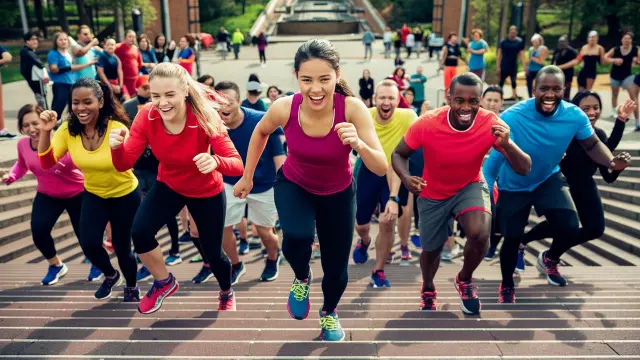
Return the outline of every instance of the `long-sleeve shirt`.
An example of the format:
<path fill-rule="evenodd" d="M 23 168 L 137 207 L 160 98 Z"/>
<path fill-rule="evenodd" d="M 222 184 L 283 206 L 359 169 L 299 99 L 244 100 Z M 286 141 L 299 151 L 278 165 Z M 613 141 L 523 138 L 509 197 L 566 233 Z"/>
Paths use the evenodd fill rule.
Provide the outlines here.
<path fill-rule="evenodd" d="M 32 149 L 30 138 L 23 138 L 18 141 L 17 147 L 18 159 L 8 174 L 9 178 L 7 183 L 12 183 L 20 179 L 30 171 L 33 173 L 37 181 L 37 192 L 56 198 L 71 198 L 84 191 L 84 177 L 81 171 L 77 169 L 68 153 L 63 157 L 50 169 L 43 169 L 40 164 L 37 149 Z"/>
<path fill-rule="evenodd" d="M 183 131 L 178 134 L 171 134 L 166 131 L 159 112 L 153 108 L 151 104 L 147 104 L 139 112 L 133 124 L 128 139 L 116 150 L 112 150 L 113 165 L 120 171 L 130 170 L 148 144 L 159 161 L 158 175 L 157 180 L 162 182 L 177 193 L 187 197 L 200 198 L 215 196 L 224 190 L 222 174 L 230 176 L 241 176 L 244 170 L 242 160 L 227 133 L 223 132 L 215 136 L 208 136 L 199 124 L 189 105 L 187 105 L 187 118 Z M 213 158 L 218 164 L 216 170 L 208 174 L 201 173 L 193 160 L 196 155 L 209 152 L 210 146 L 213 152 Z"/>
<path fill-rule="evenodd" d="M 113 129 L 126 129 L 126 125 L 114 120 L 109 120 L 103 141 L 96 150 L 90 151 L 85 149 L 80 135 L 74 136 L 70 134 L 67 121 L 63 123 L 54 135 L 48 150 L 43 153 L 39 153 L 40 163 L 43 169 L 49 169 L 53 167 L 68 153 L 72 158 L 75 165 L 81 170 L 85 177 L 84 186 L 88 192 L 105 199 L 125 196 L 136 190 L 139 182 L 132 171 L 122 172 L 117 172 L 112 163 L 110 148 L 108 142 L 109 133 Z"/>
<path fill-rule="evenodd" d="M 40 69 L 44 69 L 44 65 L 37 55 L 35 51 L 31 49 L 24 45 L 20 52 L 20 72 L 23 77 L 28 81 L 32 81 L 32 69 L 34 66 Z"/>
<path fill-rule="evenodd" d="M 617 171 L 609 172 L 608 167 L 597 164 L 589 157 L 578 141 L 574 139 L 567 148 L 566 155 L 560 163 L 560 167 L 562 172 L 565 176 L 569 185 L 577 184 L 584 179 L 592 177 L 598 168 L 602 177 L 607 183 L 613 183 L 622 171 Z M 598 128 L 594 129 L 597 136 L 611 151 L 615 150 L 622 138 L 625 127 L 625 122 L 617 119 L 609 139 L 603 130 Z"/>

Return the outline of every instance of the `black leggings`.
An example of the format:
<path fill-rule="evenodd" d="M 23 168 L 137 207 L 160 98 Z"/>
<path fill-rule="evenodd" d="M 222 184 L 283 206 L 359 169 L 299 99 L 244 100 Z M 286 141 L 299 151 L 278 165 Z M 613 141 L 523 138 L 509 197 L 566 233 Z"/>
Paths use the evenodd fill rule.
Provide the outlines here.
<path fill-rule="evenodd" d="M 224 191 L 211 197 L 197 198 L 186 197 L 174 191 L 162 182 L 156 181 L 142 203 L 139 210 L 135 215 L 133 222 L 132 237 L 137 254 L 144 254 L 158 247 L 158 243 L 155 237 L 157 233 L 165 223 L 167 218 L 177 215 L 182 208 L 186 205 L 198 229 L 202 249 L 206 259 L 209 263 L 212 271 L 219 283 L 220 288 L 224 291 L 231 289 L 231 265 L 222 250 L 222 243 L 225 217 L 226 213 L 226 199 Z"/>
<path fill-rule="evenodd" d="M 136 287 L 136 280 L 137 264 L 131 248 L 131 231 L 133 219 L 140 204 L 141 199 L 139 190 L 137 189 L 129 194 L 116 198 L 102 198 L 85 190 L 82 199 L 82 210 L 80 218 L 80 244 L 84 253 L 90 261 L 94 265 L 106 276 L 113 276 L 116 272 L 110 261 L 108 254 L 102 246 L 103 236 L 107 223 L 111 223 L 112 235 L 112 242 L 118 261 L 119 265 L 128 287 Z"/>
<path fill-rule="evenodd" d="M 259 50 L 259 58 L 261 63 L 263 63 L 263 61 L 266 65 L 266 59 L 265 50 Z"/>
<path fill-rule="evenodd" d="M 517 65 L 516 68 L 501 67 L 501 72 L 499 82 L 499 86 L 501 89 L 504 85 L 506 79 L 510 77 L 512 89 L 516 89 L 517 85 L 516 81 L 517 77 Z"/>
<path fill-rule="evenodd" d="M 71 111 L 71 88 L 72 84 L 54 83 L 52 87 L 53 96 L 51 109 L 56 111 L 58 120 L 62 117 L 63 112 L 65 108 L 69 105 L 69 111 Z"/>
<path fill-rule="evenodd" d="M 602 236 L 605 229 L 605 223 L 603 207 L 597 186 L 593 178 L 590 177 L 571 184 L 569 189 L 577 211 L 578 216 L 582 226 L 579 230 L 578 236 L 572 241 L 553 241 L 559 243 L 556 255 L 559 257 L 571 248 Z M 551 238 L 554 236 L 553 229 L 549 222 L 545 220 L 534 227 L 524 236 L 522 243 L 526 244 L 530 242 L 547 238 Z"/>
<path fill-rule="evenodd" d="M 303 280 L 308 277 L 310 270 L 309 262 L 311 257 L 312 248 L 316 227 L 320 246 L 322 267 L 324 274 L 322 282 L 322 289 L 324 296 L 323 310 L 329 313 L 333 312 L 346 288 L 348 279 L 348 273 L 347 269 L 355 224 L 355 181 L 344 190 L 334 194 L 324 196 L 312 194 L 285 178 L 281 169 L 278 173 L 275 188 L 275 201 L 283 233 L 283 254 L 291 266 L 297 279 Z"/>
<path fill-rule="evenodd" d="M 526 76 L 527 86 L 528 93 L 529 97 L 532 97 L 533 91 L 533 83 L 537 75 L 538 71 L 529 71 Z"/>
<path fill-rule="evenodd" d="M 32 237 L 35 245 L 45 258 L 48 260 L 56 256 L 57 254 L 53 237 L 51 236 L 51 232 L 58 219 L 65 209 L 69 215 L 72 226 L 77 237 L 80 238 L 80 218 L 82 202 L 82 193 L 70 198 L 56 198 L 37 192 L 33 202 L 31 220 L 31 225 Z"/>

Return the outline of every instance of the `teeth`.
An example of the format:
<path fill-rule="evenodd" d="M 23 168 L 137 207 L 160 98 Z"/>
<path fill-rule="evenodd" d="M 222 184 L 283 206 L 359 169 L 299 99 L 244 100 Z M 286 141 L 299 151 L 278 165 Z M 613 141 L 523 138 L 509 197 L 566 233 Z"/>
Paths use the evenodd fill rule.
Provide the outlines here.
<path fill-rule="evenodd" d="M 317 101 L 319 101 L 323 99 L 324 97 L 325 96 L 316 97 L 310 96 L 311 99 Z"/>

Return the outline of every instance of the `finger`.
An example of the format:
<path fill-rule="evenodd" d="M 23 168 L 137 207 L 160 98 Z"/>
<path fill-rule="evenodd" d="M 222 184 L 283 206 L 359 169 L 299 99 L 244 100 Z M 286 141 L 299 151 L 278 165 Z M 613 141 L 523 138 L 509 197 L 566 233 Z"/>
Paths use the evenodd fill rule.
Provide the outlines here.
<path fill-rule="evenodd" d="M 195 162 L 196 162 L 204 156 L 207 154 L 204 153 L 200 153 L 196 155 L 192 160 Z"/>

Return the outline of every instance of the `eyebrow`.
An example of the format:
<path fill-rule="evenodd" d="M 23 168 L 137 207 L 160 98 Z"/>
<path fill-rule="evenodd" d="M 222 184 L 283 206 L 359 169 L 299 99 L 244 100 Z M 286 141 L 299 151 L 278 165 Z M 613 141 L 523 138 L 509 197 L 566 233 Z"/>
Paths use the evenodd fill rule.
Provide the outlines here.
<path fill-rule="evenodd" d="M 300 75 L 300 78 L 311 79 L 314 77 L 307 75 Z M 317 77 L 320 78 L 331 77 L 331 75 L 329 74 L 324 74 Z"/>
<path fill-rule="evenodd" d="M 167 91 L 166 94 L 172 94 L 176 92 L 175 90 L 169 90 L 171 91 Z M 157 92 L 153 92 L 152 90 L 151 94 L 153 95 L 157 95 L 161 93 Z"/>

